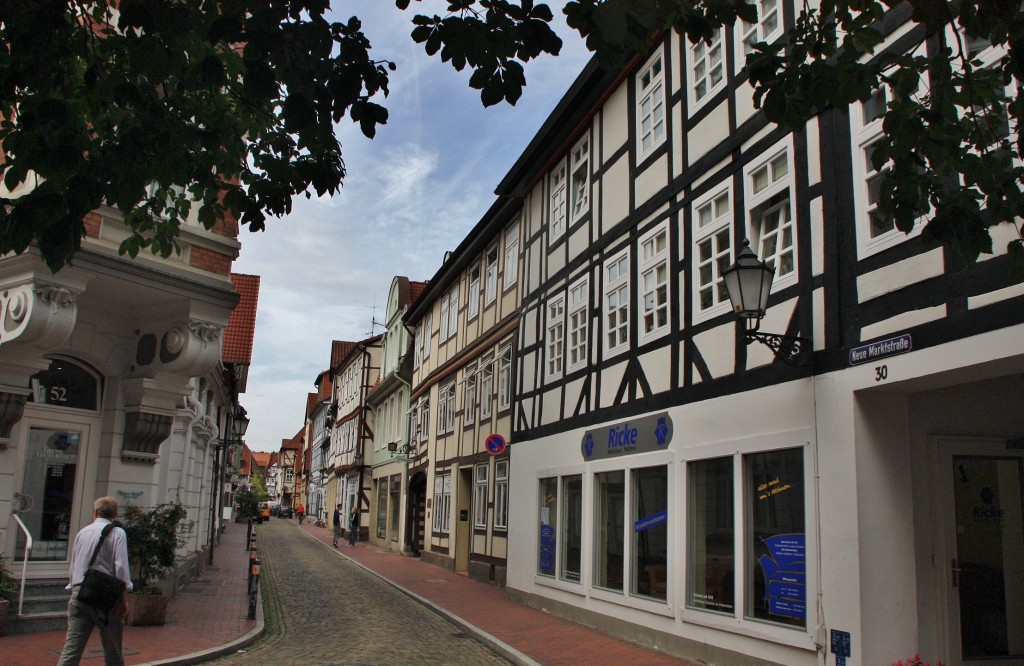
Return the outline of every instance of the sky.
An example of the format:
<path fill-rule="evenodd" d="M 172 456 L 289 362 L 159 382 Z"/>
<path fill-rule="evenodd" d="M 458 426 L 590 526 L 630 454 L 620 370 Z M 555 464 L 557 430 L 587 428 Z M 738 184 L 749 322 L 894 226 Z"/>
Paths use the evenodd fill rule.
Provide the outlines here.
<path fill-rule="evenodd" d="M 245 439 L 252 451 L 275 451 L 304 426 L 307 393 L 315 391 L 314 381 L 329 365 L 332 340 L 358 341 L 383 331 L 386 307 L 391 281 L 396 274 L 426 282 L 439 269 L 445 252 L 456 248 L 496 199 L 492 193 L 590 58 L 579 36 L 565 28 L 559 1 L 549 2 L 564 46 L 558 58 L 545 57 L 526 66 L 527 87 L 515 107 L 504 104 L 484 109 L 477 91 L 468 88 L 468 71 L 458 72 L 438 57 L 428 57 L 409 35 L 415 13 L 443 13 L 445 2 L 427 0 L 401 12 L 390 0 L 333 0 L 334 19 L 344 21 L 357 14 L 372 45 L 371 57 L 395 61 L 398 70 L 390 74 L 390 96 L 380 102 L 389 110 L 388 124 L 378 127 L 375 139 L 366 139 L 356 126 L 344 120 L 336 129 L 348 174 L 340 193 L 329 197 L 295 198 L 290 216 L 268 220 L 266 232 L 240 233 L 241 253 L 232 271 L 261 276 L 253 354 L 246 390 L 240 399 L 251 421 Z"/>

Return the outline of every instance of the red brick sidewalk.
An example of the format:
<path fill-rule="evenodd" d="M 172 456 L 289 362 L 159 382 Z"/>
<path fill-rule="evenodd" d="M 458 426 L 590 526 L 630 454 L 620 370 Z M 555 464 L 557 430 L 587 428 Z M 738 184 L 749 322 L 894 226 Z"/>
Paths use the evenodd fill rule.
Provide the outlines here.
<path fill-rule="evenodd" d="M 167 624 L 161 627 L 125 627 L 123 643 L 127 665 L 196 663 L 216 655 L 232 652 L 254 641 L 263 630 L 262 608 L 258 607 L 257 620 L 248 620 L 247 579 L 248 555 L 246 548 L 246 525 L 229 523 L 214 553 L 214 566 L 206 568 L 200 579 L 192 582 L 169 601 Z M 0 637 L 0 664 L 7 666 L 44 666 L 56 664 L 65 639 L 64 630 Z M 103 652 L 98 633 L 94 631 L 83 658 L 83 663 L 102 663 Z"/>
<path fill-rule="evenodd" d="M 352 549 L 344 540 L 336 551 L 406 592 L 434 607 L 477 635 L 492 641 L 492 647 L 519 664 L 542 664 L 546 666 L 589 664 L 628 664 L 632 666 L 699 666 L 694 663 L 638 646 L 572 622 L 506 599 L 502 589 L 421 561 L 362 542 Z M 302 527 L 306 533 L 331 548 L 331 531 L 306 522 Z"/>

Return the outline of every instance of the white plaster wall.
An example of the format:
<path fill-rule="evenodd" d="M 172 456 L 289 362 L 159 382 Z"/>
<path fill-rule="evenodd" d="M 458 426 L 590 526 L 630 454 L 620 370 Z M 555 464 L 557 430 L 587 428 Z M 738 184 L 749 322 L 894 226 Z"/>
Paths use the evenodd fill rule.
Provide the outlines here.
<path fill-rule="evenodd" d="M 603 105 L 601 115 L 601 166 L 606 165 L 611 156 L 623 146 L 628 139 L 628 104 L 627 85 L 623 84 L 616 89 Z"/>

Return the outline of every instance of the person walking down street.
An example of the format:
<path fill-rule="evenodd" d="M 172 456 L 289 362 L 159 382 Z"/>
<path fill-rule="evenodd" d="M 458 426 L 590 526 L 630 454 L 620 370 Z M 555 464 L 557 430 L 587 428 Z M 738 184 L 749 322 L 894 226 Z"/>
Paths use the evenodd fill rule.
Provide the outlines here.
<path fill-rule="evenodd" d="M 349 530 L 348 539 L 350 547 L 354 547 L 358 539 L 359 523 L 359 514 L 357 506 L 354 505 L 350 513 L 349 522 Z"/>
<path fill-rule="evenodd" d="M 342 524 L 342 504 L 338 503 L 333 513 L 332 521 L 333 529 L 333 537 L 332 544 L 334 548 L 338 547 L 338 541 L 342 536 L 343 525 Z"/>
<path fill-rule="evenodd" d="M 303 523 L 305 516 L 305 508 L 300 502 L 296 511 L 298 522 L 300 525 Z"/>
<path fill-rule="evenodd" d="M 95 500 L 93 515 L 94 521 L 79 531 L 75 538 L 71 556 L 67 589 L 72 590 L 68 606 L 68 626 L 65 643 L 57 666 L 73 666 L 79 663 L 94 627 L 99 629 L 106 666 L 123 666 L 125 662 L 122 647 L 124 621 L 127 615 L 127 591 L 132 589 L 129 568 L 126 532 L 116 525 L 108 533 L 96 555 L 93 567 L 116 577 L 125 583 L 125 590 L 120 599 L 110 611 L 104 611 L 93 608 L 77 600 L 80 587 L 105 527 L 112 524 L 118 513 L 118 504 L 114 497 L 106 496 Z"/>

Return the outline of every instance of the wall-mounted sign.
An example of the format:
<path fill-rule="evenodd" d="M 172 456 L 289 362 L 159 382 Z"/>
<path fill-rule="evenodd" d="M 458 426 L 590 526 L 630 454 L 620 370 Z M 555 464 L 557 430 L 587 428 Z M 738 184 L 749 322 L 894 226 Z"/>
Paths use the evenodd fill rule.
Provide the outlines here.
<path fill-rule="evenodd" d="M 910 334 L 904 334 L 899 336 L 857 347 L 849 350 L 849 365 L 855 365 L 872 361 L 886 357 L 909 352 L 912 348 L 912 339 Z"/>
<path fill-rule="evenodd" d="M 667 412 L 633 419 L 603 428 L 586 431 L 581 442 L 581 449 L 584 459 L 589 461 L 666 449 L 671 441 L 673 430 L 672 422 Z"/>
<path fill-rule="evenodd" d="M 494 455 L 498 455 L 505 451 L 506 447 L 506 440 L 501 434 L 490 434 L 485 441 L 485 447 L 490 454 Z"/>

